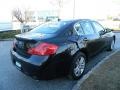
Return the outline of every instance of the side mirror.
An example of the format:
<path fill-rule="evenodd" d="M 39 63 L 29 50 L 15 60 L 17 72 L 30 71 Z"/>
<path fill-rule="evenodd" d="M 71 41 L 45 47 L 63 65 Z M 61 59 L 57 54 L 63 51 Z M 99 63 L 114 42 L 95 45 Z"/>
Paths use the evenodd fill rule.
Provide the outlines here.
<path fill-rule="evenodd" d="M 113 29 L 105 28 L 105 32 L 107 33 L 113 31 Z"/>
<path fill-rule="evenodd" d="M 102 30 L 98 33 L 101 35 L 103 35 L 107 32 Z"/>

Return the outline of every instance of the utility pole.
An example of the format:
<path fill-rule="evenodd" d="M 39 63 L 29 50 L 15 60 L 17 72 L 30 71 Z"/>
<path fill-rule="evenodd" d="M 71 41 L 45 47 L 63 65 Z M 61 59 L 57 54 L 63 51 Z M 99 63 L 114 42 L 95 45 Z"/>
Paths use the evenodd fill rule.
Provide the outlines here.
<path fill-rule="evenodd" d="M 75 2 L 76 4 L 75 0 L 74 0 L 73 5 L 73 20 L 75 17 L 75 4 L 76 6 Z"/>

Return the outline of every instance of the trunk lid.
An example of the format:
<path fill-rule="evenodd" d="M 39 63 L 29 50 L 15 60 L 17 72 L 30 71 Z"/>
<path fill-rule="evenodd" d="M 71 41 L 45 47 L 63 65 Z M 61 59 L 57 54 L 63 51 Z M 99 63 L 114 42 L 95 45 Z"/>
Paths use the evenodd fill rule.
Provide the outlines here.
<path fill-rule="evenodd" d="M 30 57 L 30 56 L 27 52 L 29 48 L 36 46 L 39 41 L 39 43 L 44 40 L 52 37 L 53 35 L 48 34 L 34 33 L 25 33 L 23 34 L 19 34 L 15 36 L 16 38 L 14 50 L 19 54 L 25 57 Z"/>

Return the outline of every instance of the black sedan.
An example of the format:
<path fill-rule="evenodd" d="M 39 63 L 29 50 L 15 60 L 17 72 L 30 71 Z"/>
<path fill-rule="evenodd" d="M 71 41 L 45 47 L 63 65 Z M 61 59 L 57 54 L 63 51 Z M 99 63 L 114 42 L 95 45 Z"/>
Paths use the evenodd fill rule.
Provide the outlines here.
<path fill-rule="evenodd" d="M 69 78 L 75 79 L 79 79 L 82 75 L 84 71 L 86 66 L 86 62 L 88 61 L 90 57 L 95 55 L 102 50 L 107 49 L 105 50 L 110 50 L 114 49 L 115 40 L 115 36 L 113 32 L 109 29 L 105 29 L 97 22 L 92 20 L 86 19 L 82 19 L 78 20 L 67 20 L 55 22 L 50 22 L 43 24 L 28 32 L 23 34 L 16 35 L 13 43 L 13 47 L 11 50 L 11 54 L 12 62 L 17 68 L 19 70 L 29 76 L 39 79 L 49 79 L 53 77 L 56 77 L 57 74 L 64 74 L 69 76 Z"/>

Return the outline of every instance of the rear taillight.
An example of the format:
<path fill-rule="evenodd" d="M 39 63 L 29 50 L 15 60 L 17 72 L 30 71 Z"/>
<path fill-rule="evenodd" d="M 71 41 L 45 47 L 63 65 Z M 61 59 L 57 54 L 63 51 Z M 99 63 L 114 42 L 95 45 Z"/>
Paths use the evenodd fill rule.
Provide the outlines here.
<path fill-rule="evenodd" d="M 54 44 L 46 43 L 42 43 L 40 44 L 35 47 L 28 49 L 28 54 L 37 55 L 50 55 L 55 54 L 58 48 L 58 46 Z"/>

